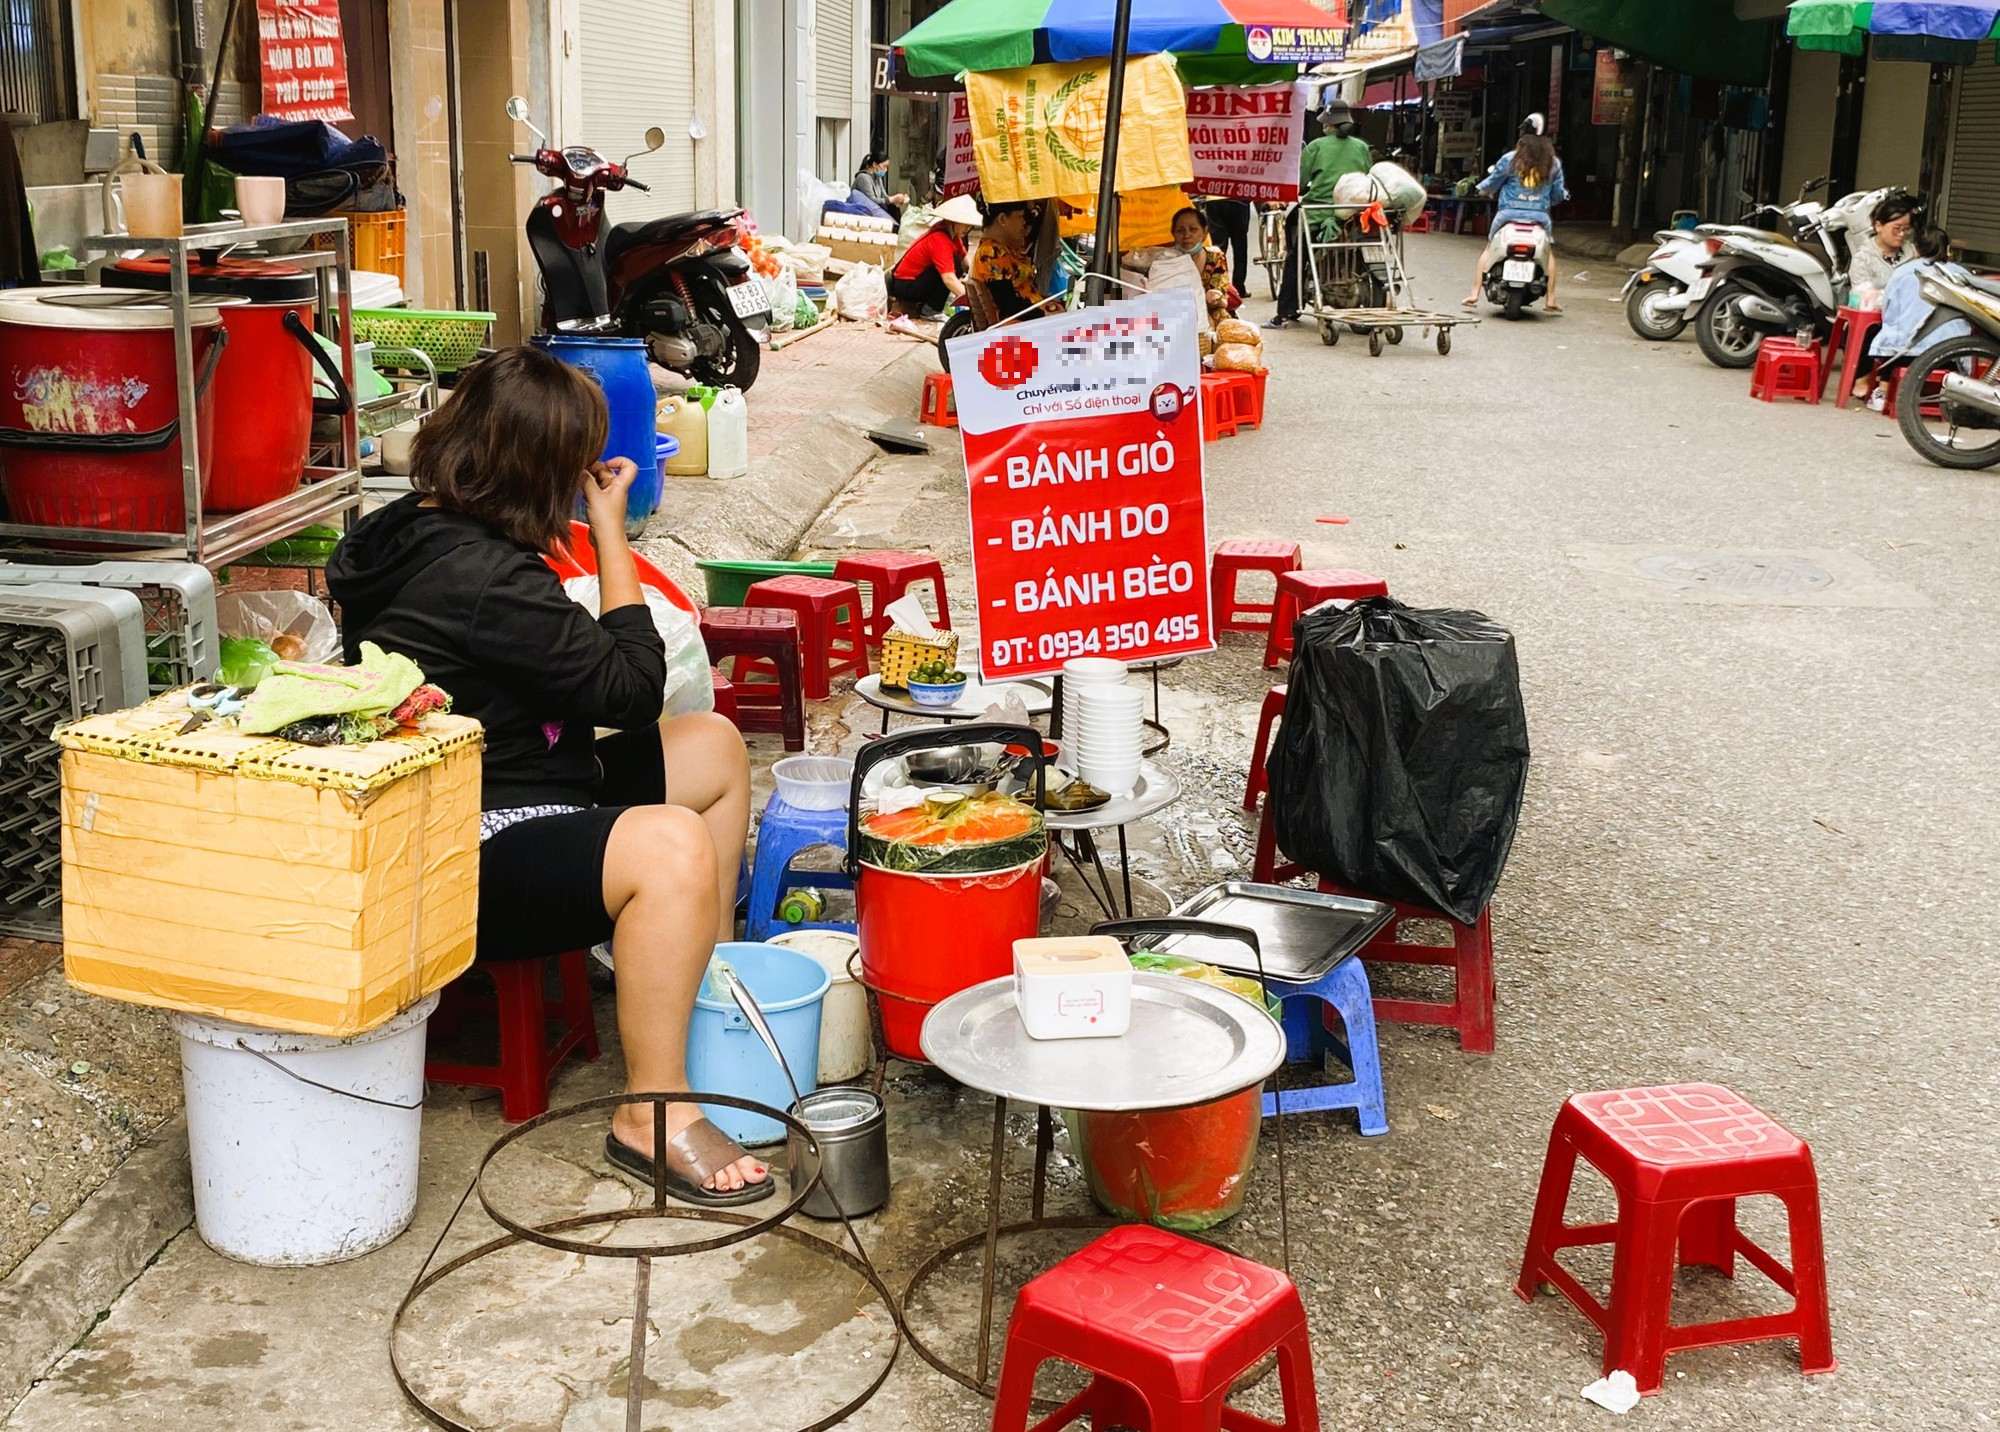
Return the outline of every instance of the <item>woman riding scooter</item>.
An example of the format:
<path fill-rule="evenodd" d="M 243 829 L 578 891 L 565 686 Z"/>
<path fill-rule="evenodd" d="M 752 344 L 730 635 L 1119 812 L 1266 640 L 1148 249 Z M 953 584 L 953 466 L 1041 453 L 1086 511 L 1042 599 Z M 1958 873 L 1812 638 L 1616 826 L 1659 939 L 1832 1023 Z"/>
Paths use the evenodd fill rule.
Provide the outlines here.
<path fill-rule="evenodd" d="M 1500 158 L 1477 187 L 1480 192 L 1498 196 L 1497 210 L 1489 228 L 1489 239 L 1509 222 L 1536 225 L 1552 234 L 1551 208 L 1568 197 L 1561 164 L 1550 141 L 1544 135 L 1545 119 L 1537 112 L 1524 121 L 1516 147 Z M 1472 290 L 1462 305 L 1468 308 L 1478 308 L 1487 262 L 1484 252 L 1476 263 Z M 1563 311 L 1557 301 L 1555 264 L 1549 263 L 1544 309 L 1552 314 Z"/>

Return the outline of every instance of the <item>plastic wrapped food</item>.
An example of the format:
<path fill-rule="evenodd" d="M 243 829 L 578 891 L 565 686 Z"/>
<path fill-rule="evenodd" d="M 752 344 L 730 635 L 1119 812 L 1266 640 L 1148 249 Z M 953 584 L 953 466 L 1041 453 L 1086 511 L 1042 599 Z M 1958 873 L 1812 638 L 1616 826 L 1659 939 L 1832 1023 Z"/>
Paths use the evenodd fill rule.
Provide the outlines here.
<path fill-rule="evenodd" d="M 1218 371 L 1256 372 L 1264 366 L 1261 348 L 1237 343 L 1223 343 L 1218 346 L 1214 355 L 1214 368 Z"/>
<path fill-rule="evenodd" d="M 1404 222 L 1410 222 L 1422 213 L 1428 201 L 1428 195 L 1422 183 L 1399 165 L 1382 160 L 1371 167 L 1368 175 L 1375 184 L 1377 194 L 1384 198 L 1385 207 L 1397 213 Z"/>
<path fill-rule="evenodd" d="M 1125 1113 L 1063 1111 L 1072 1142 L 1094 1200 L 1115 1216 L 1143 1220 L 1178 1232 L 1202 1232 L 1241 1212 L 1255 1160 L 1262 1117 L 1262 1088 L 1255 1087 L 1214 1102 L 1173 1110 Z"/>
<path fill-rule="evenodd" d="M 1041 813 L 1011 796 L 991 793 L 975 796 L 952 794 L 930 797 L 921 804 L 903 810 L 870 812 L 859 821 L 858 857 L 863 863 L 885 870 L 909 873 L 966 875 L 1009 870 L 1040 858 L 1047 852 L 1047 838 Z"/>
<path fill-rule="evenodd" d="M 219 681 L 246 691 L 255 687 L 277 664 L 281 659 L 268 643 L 253 637 L 226 637 L 221 640 Z"/>
<path fill-rule="evenodd" d="M 1155 951 L 1140 951 L 1130 955 L 1129 960 L 1134 970 L 1170 974 L 1191 979 L 1228 991 L 1254 1004 L 1263 1004 L 1274 1019 L 1280 1018 L 1280 1002 L 1266 993 L 1255 978 L 1232 973 L 1210 964 L 1189 958 Z"/>
<path fill-rule="evenodd" d="M 1261 348 L 1262 342 L 1258 329 L 1252 324 L 1240 319 L 1230 318 L 1219 321 L 1215 327 L 1215 339 L 1217 344 L 1239 344 Z"/>

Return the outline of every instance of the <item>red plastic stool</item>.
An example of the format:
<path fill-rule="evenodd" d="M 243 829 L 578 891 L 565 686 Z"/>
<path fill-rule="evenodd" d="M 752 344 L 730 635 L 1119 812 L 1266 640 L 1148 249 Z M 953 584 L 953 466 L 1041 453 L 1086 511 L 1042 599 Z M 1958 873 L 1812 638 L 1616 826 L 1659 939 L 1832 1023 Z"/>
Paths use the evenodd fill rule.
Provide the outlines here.
<path fill-rule="evenodd" d="M 1280 574 L 1277 580 L 1276 608 L 1268 634 L 1264 665 L 1268 669 L 1291 657 L 1293 645 L 1293 626 L 1305 611 L 1331 600 L 1357 600 L 1372 596 L 1387 596 L 1388 590 L 1385 580 L 1366 573 L 1344 569 L 1308 569 Z"/>
<path fill-rule="evenodd" d="M 1320 1424 L 1305 1311 L 1295 1286 L 1282 1272 L 1150 1226 L 1128 1225 L 1114 1229 L 1022 1287 L 1010 1322 L 991 1422 L 992 1432 L 1022 1432 L 1029 1426 L 1035 1375 L 1042 1363 L 1054 1357 L 1097 1374 L 1085 1390 L 1035 1426 L 1036 1432 L 1054 1432 L 1090 1415 L 1093 1427 L 1130 1426 L 1145 1432 L 1318 1432 Z M 1276 1350 L 1285 1420 L 1274 1424 L 1225 1405 L 1232 1381 Z"/>
<path fill-rule="evenodd" d="M 426 1059 L 425 1078 L 432 1082 L 499 1089 L 504 1120 L 521 1123 L 548 1110 L 550 1081 L 561 1062 L 574 1052 L 593 1062 L 599 1054 L 587 969 L 588 951 L 576 950 L 548 958 L 480 963 L 473 967 L 491 978 L 496 990 L 491 997 L 467 991 L 462 977 L 444 989 L 438 1014 L 446 1017 L 441 1025 L 433 1015 L 434 1032 L 446 1033 L 466 1010 L 490 1010 L 497 1015 L 500 1062 L 492 1066 Z M 561 994 L 553 1003 L 548 999 L 544 985 L 552 957 L 559 973 Z M 552 1040 L 549 1028 L 552 1017 L 559 1027 Z"/>
<path fill-rule="evenodd" d="M 788 576 L 760 580 L 749 587 L 745 600 L 749 607 L 773 607 L 792 611 L 798 620 L 802 644 L 804 696 L 815 701 L 830 698 L 832 677 L 851 671 L 858 677 L 868 674 L 866 641 L 859 590 L 854 582 L 813 576 Z"/>
<path fill-rule="evenodd" d="M 1273 732 L 1281 719 L 1289 685 L 1280 682 L 1268 692 L 1262 703 L 1242 807 L 1247 811 L 1256 810 L 1258 799 L 1268 791 L 1268 775 L 1266 767 Z"/>
<path fill-rule="evenodd" d="M 1236 595 L 1238 573 L 1245 571 L 1266 571 L 1276 576 L 1302 567 L 1301 546 L 1293 541 L 1259 540 L 1227 540 L 1218 546 L 1210 564 L 1211 603 L 1217 631 L 1255 632 L 1267 630 L 1276 605 L 1238 602 Z"/>
<path fill-rule="evenodd" d="M 1823 372 L 1817 343 L 1801 344 L 1791 338 L 1766 337 L 1759 345 L 1750 391 L 1753 398 L 1768 402 L 1784 399 L 1821 403 L 1823 387 Z"/>
<path fill-rule="evenodd" d="M 700 629 L 710 662 L 719 667 L 732 660 L 736 663 L 731 674 L 737 729 L 746 732 L 780 732 L 787 752 L 805 750 L 805 726 L 800 625 L 794 613 L 774 607 L 710 607 L 701 613 Z"/>
<path fill-rule="evenodd" d="M 1253 372 L 1231 371 L 1220 373 L 1216 376 L 1226 379 L 1231 389 L 1237 428 L 1261 428 L 1264 392 L 1269 370 L 1260 369 Z"/>
<path fill-rule="evenodd" d="M 920 423 L 949 428 L 958 426 L 953 380 L 949 374 L 940 372 L 926 375 L 920 403 Z"/>
<path fill-rule="evenodd" d="M 1516 1293 L 1531 1302 L 1540 1282 L 1550 1283 L 1604 1332 L 1602 1370 L 1629 1372 L 1643 1395 L 1661 1391 L 1667 1355 L 1685 1349 L 1796 1337 L 1804 1374 L 1834 1371 L 1815 1167 L 1807 1144 L 1726 1087 L 1698 1083 L 1572 1095 L 1555 1120 Z M 1690 1325 L 1672 1325 L 1671 1304 L 1677 1267 L 1709 1266 L 1732 1278 L 1739 1254 L 1794 1298 L 1790 1312 Z M 1777 1197 L 1787 1210 L 1792 1266 L 1789 1270 L 1738 1230 L 1735 1200 L 1756 1194 Z M 1573 1170 L 1579 1155 L 1601 1172 L 1617 1191 L 1618 1215 L 1613 1223 L 1573 1226 L 1564 1221 Z M 1598 1303 L 1556 1259 L 1563 1248 L 1608 1243 L 1615 1246 L 1608 1305 Z"/>
<path fill-rule="evenodd" d="M 1400 901 L 1388 900 L 1396 913 L 1387 926 L 1359 952 L 1363 962 L 1447 967 L 1453 971 L 1453 998 L 1446 1002 L 1378 997 L 1373 1001 L 1376 1020 L 1445 1027 L 1456 1030 L 1462 1051 L 1491 1054 L 1496 1046 L 1495 966 L 1489 909 L 1482 910 L 1474 923 L 1467 925 L 1442 912 Z M 1400 943 L 1397 935 L 1406 920 L 1440 921 L 1450 927 L 1451 941 L 1447 944 Z M 1374 899 L 1384 897 L 1342 886 L 1323 877 L 1317 884 L 1320 892 Z"/>
<path fill-rule="evenodd" d="M 1825 376 L 1838 375 L 1839 387 L 1835 401 L 1836 410 L 1844 410 L 1848 405 L 1852 389 L 1867 358 L 1870 341 L 1883 322 L 1880 311 L 1843 306 L 1838 310 L 1825 354 L 1822 388 Z"/>
<path fill-rule="evenodd" d="M 738 724 L 739 713 L 734 686 L 718 667 L 711 666 L 711 676 L 714 710 L 728 719 L 734 724 Z"/>
<path fill-rule="evenodd" d="M 926 581 L 932 582 L 937 614 L 935 625 L 941 630 L 952 629 L 941 563 L 930 554 L 883 550 L 841 558 L 835 564 L 834 579 L 870 585 L 870 610 L 863 616 L 863 630 L 868 645 L 879 646 L 890 624 L 885 609 L 905 594 L 911 586 Z"/>
<path fill-rule="evenodd" d="M 1202 436 L 1204 442 L 1213 442 L 1223 437 L 1236 435 L 1238 428 L 1235 387 L 1228 373 L 1202 373 L 1200 381 Z"/>

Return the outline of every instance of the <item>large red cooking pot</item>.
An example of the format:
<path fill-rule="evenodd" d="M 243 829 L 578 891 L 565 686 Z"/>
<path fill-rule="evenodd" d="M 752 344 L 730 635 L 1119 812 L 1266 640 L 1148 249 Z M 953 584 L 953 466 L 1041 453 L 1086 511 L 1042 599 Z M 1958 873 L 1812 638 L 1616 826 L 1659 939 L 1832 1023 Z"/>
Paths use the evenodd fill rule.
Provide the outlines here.
<path fill-rule="evenodd" d="M 28 524 L 156 533 L 181 533 L 187 525 L 172 312 L 161 296 L 94 287 L 43 287 L 0 291 L 0 485 L 13 521 Z M 204 492 L 211 472 L 215 371 L 227 342 L 217 307 L 204 304 L 191 307 L 201 482 Z"/>
<path fill-rule="evenodd" d="M 925 811 L 904 812 L 901 822 L 860 815 L 864 778 L 873 766 L 924 749 L 970 744 L 1019 745 L 1032 752 L 1029 783 L 1038 804 L 1043 787 L 1040 733 L 1012 725 L 974 724 L 909 731 L 864 745 L 856 757 L 849 802 L 848 863 L 855 882 L 862 982 L 879 996 L 885 1045 L 896 1057 L 922 1063 L 921 1027 L 932 1006 L 963 989 L 1013 972 L 1013 942 L 1039 933 L 1041 883 L 1047 864 L 1047 837 L 1039 810 L 999 798 L 965 812 L 967 820 L 928 819 Z"/>
<path fill-rule="evenodd" d="M 313 411 L 313 366 L 318 362 L 344 410 L 349 393 L 338 366 L 311 334 L 317 284 L 312 274 L 295 266 L 228 258 L 189 265 L 190 286 L 199 298 L 230 298 L 220 311 L 229 342 L 215 379 L 216 424 L 213 473 L 203 503 L 217 512 L 245 511 L 282 498 L 298 486 L 307 462 Z M 165 291 L 171 280 L 165 257 L 126 259 L 106 268 L 104 281 L 111 286 Z"/>

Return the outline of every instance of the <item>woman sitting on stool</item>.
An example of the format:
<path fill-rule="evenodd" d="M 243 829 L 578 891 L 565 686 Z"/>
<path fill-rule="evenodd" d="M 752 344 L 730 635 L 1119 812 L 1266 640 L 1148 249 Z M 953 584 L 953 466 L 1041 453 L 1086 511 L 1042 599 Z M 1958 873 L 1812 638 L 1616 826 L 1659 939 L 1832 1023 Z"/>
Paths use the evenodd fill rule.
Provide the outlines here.
<path fill-rule="evenodd" d="M 603 392 L 580 372 L 530 347 L 503 350 L 471 371 L 415 442 L 411 494 L 364 518 L 334 552 L 326 576 L 343 613 L 348 660 L 364 639 L 409 657 L 468 714 L 485 724 L 477 959 L 491 961 L 546 957 L 616 938 L 617 1013 L 631 1093 L 686 1092 L 685 1047 L 694 1000 L 716 942 L 733 934 L 735 888 L 749 817 L 749 765 L 740 735 L 721 715 L 686 715 L 662 722 L 665 649 L 648 613 L 624 530 L 626 495 L 637 471 L 627 459 L 598 463 L 609 423 Z M 668 1188 L 678 1200 L 703 1205 L 750 1203 L 774 1191 L 766 1169 L 686 1102 L 666 1106 Z M 570 600 L 542 556 L 564 540 L 581 491 L 600 570 L 601 617 Z M 631 1103 L 614 1110 L 605 1150 L 614 1169 L 650 1184 L 654 1144 L 650 1107 Z"/>

